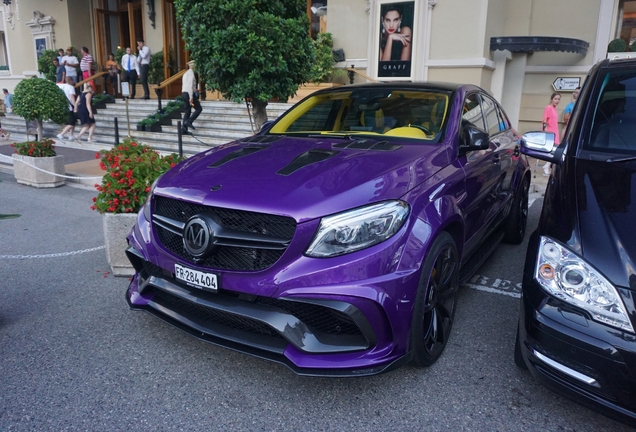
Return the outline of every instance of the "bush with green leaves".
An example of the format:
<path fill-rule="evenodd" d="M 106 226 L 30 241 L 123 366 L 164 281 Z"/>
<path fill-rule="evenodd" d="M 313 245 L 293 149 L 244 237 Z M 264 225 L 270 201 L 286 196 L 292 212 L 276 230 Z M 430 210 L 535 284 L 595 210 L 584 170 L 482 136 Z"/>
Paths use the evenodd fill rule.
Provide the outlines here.
<path fill-rule="evenodd" d="M 618 38 L 620 39 L 615 39 L 610 42 L 608 46 L 608 52 L 625 52 L 627 48 L 627 42 L 622 39 Z"/>
<path fill-rule="evenodd" d="M 42 54 L 38 60 L 38 72 L 43 73 L 46 79 L 56 82 L 56 68 L 54 64 L 53 65 L 53 60 L 58 58 L 58 52 L 54 50 L 45 50 Z"/>
<path fill-rule="evenodd" d="M 314 62 L 314 52 L 309 34 L 309 23 L 306 10 L 307 4 L 305 0 L 271 0 L 267 1 L 253 0 L 175 0 L 176 14 L 186 42 L 186 49 L 190 51 L 196 70 L 209 89 L 219 90 L 225 98 L 240 102 L 249 99 L 253 104 L 257 128 L 267 119 L 266 102 L 275 97 L 286 100 L 297 92 L 299 86 L 311 79 L 311 68 Z"/>
<path fill-rule="evenodd" d="M 330 81 L 335 73 L 334 60 L 332 51 L 333 47 L 333 42 L 331 33 L 325 32 L 323 33 L 319 33 L 313 43 L 316 57 L 311 72 L 311 81 L 317 84 L 324 82 Z"/>
<path fill-rule="evenodd" d="M 44 79 L 35 77 L 28 79 L 22 79 L 14 89 L 13 112 L 28 121 L 37 121 L 38 127 L 38 137 L 42 140 L 43 121 L 52 121 L 58 124 L 62 124 L 68 119 L 68 114 L 69 102 L 65 94 L 54 82 Z"/>

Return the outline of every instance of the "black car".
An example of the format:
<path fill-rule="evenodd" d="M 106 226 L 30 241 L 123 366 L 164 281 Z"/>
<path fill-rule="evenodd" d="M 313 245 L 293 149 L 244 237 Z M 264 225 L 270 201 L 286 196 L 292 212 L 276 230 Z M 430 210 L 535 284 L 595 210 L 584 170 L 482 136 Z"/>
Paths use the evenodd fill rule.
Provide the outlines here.
<path fill-rule="evenodd" d="M 554 147 L 554 133 L 529 132 L 522 138 L 522 153 L 552 163 L 552 174 L 549 180 L 538 228 L 531 236 L 526 256 L 515 360 L 518 366 L 529 369 L 535 377 L 551 388 L 629 424 L 636 425 L 636 308 L 634 298 L 636 291 L 636 60 L 605 60 L 594 66 L 588 75 L 562 143 Z"/>

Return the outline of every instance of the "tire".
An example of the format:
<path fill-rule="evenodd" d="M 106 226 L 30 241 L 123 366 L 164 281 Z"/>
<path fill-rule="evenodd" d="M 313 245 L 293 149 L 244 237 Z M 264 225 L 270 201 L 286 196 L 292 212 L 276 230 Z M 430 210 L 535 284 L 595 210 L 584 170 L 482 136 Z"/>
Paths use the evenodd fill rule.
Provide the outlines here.
<path fill-rule="evenodd" d="M 412 364 L 427 367 L 432 365 L 439 358 L 448 342 L 455 314 L 459 284 L 459 259 L 455 242 L 450 234 L 442 232 L 435 240 L 423 263 L 421 275 L 415 302 L 411 328 L 410 347 L 413 355 Z"/>
<path fill-rule="evenodd" d="M 516 333 L 516 335 L 514 351 L 514 359 L 516 366 L 520 368 L 520 369 L 527 370 L 528 368 L 524 360 L 521 352 L 521 348 L 519 336 L 519 324 Z"/>
<path fill-rule="evenodd" d="M 529 181 L 528 177 L 524 177 L 521 184 L 518 192 L 514 198 L 510 214 L 508 215 L 505 226 L 504 242 L 512 244 L 520 244 L 523 240 L 525 235 L 528 215 L 528 203 Z"/>

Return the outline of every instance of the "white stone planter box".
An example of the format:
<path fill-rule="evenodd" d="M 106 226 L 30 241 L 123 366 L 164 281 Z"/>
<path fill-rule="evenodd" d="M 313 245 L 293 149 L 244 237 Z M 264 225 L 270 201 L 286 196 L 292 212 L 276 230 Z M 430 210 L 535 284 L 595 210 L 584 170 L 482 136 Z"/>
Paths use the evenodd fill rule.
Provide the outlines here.
<path fill-rule="evenodd" d="M 111 268 L 112 274 L 116 276 L 133 276 L 135 272 L 133 267 L 125 253 L 128 246 L 126 238 L 129 233 L 137 221 L 137 213 L 132 213 L 123 214 L 103 213 L 103 226 L 105 242 L 105 249 L 108 262 Z"/>
<path fill-rule="evenodd" d="M 13 160 L 14 176 L 19 183 L 39 188 L 44 188 L 57 187 L 64 184 L 65 167 L 64 156 L 60 155 L 52 157 L 32 157 L 13 154 Z"/>

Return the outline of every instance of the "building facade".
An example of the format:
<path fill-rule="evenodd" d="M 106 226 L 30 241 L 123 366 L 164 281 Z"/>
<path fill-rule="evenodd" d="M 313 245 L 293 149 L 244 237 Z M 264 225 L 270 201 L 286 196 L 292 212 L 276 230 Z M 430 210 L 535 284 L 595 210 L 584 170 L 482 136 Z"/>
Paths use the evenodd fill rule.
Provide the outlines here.
<path fill-rule="evenodd" d="M 343 49 L 345 58 L 337 67 L 352 67 L 377 81 L 442 81 L 474 83 L 490 91 L 502 104 L 520 131 L 536 129 L 552 92 L 559 88 L 563 95 L 559 111 L 563 110 L 576 83 L 582 83 L 591 66 L 607 56 L 607 46 L 612 39 L 621 37 L 629 44 L 636 41 L 636 0 L 355 0 L 307 0 L 307 13 L 311 23 L 312 34 L 322 31 L 332 32 L 335 49 Z M 166 77 L 183 68 L 188 60 L 171 0 L 2 0 L 0 27 L 0 87 L 11 89 L 23 78 L 37 74 L 37 57 L 43 48 L 89 47 L 98 64 L 104 64 L 108 54 L 120 47 L 135 47 L 135 40 L 142 37 L 153 52 L 163 51 Z M 362 75 L 356 75 L 355 81 L 364 82 Z"/>

